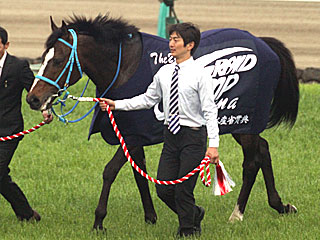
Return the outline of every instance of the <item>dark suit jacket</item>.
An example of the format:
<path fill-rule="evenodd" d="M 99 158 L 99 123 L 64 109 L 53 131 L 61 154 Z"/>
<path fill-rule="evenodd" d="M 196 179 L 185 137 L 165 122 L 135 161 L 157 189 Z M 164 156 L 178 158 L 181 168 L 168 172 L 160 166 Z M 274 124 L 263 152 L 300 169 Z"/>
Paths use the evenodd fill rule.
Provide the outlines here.
<path fill-rule="evenodd" d="M 29 66 L 28 62 L 8 54 L 4 63 L 0 80 L 0 137 L 3 137 L 17 133 L 23 130 L 23 120 L 21 112 L 21 98 L 23 89 L 29 91 L 32 85 L 34 79 L 34 75 Z"/>

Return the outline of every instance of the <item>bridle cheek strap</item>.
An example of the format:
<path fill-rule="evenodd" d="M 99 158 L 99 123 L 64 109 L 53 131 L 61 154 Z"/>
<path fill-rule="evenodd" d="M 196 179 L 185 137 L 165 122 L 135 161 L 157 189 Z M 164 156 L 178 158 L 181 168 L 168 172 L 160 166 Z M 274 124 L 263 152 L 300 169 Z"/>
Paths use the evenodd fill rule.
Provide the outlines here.
<path fill-rule="evenodd" d="M 37 75 L 35 77 L 46 82 L 54 86 L 59 90 L 58 93 L 60 94 L 65 91 L 69 86 L 70 78 L 75 60 L 80 74 L 80 78 L 82 78 L 83 73 L 81 67 L 78 56 L 77 51 L 77 36 L 76 32 L 72 29 L 67 30 L 70 32 L 73 38 L 73 43 L 72 45 L 66 41 L 64 39 L 60 38 L 57 40 L 63 43 L 67 46 L 71 48 L 71 52 L 67 63 L 62 71 L 58 77 L 55 81 L 43 76 Z M 59 81 L 68 68 L 69 68 L 67 78 L 63 88 L 61 88 L 58 84 Z"/>

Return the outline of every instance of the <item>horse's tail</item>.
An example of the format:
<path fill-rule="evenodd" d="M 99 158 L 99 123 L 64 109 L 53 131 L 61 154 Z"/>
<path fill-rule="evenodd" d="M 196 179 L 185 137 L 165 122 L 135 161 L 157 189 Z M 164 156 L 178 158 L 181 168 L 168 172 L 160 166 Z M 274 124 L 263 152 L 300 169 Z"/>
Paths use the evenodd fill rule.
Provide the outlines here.
<path fill-rule="evenodd" d="M 268 123 L 267 128 L 273 127 L 282 123 L 287 123 L 291 127 L 293 126 L 296 120 L 298 111 L 299 99 L 299 84 L 297 76 L 295 64 L 290 50 L 286 48 L 282 42 L 274 38 L 266 37 L 261 37 L 262 40 L 277 54 L 280 59 L 281 69 L 280 78 L 272 101 L 270 113 L 270 117 Z"/>

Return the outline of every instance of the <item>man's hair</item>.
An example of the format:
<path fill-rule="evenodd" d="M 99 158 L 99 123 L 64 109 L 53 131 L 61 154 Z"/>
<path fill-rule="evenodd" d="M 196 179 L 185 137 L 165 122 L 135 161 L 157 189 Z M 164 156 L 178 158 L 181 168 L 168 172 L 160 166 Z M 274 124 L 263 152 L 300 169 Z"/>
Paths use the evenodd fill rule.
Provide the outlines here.
<path fill-rule="evenodd" d="M 188 22 L 186 23 L 180 23 L 172 25 L 169 28 L 169 35 L 170 35 L 174 32 L 176 32 L 179 37 L 180 35 L 184 42 L 184 46 L 191 42 L 194 42 L 194 46 L 192 50 L 191 51 L 191 55 L 193 55 L 197 48 L 199 44 L 200 40 L 200 32 L 199 28 L 192 23 Z"/>
<path fill-rule="evenodd" d="M 4 45 L 7 43 L 8 39 L 8 35 L 6 30 L 0 26 L 0 38 L 2 42 L 3 46 Z"/>

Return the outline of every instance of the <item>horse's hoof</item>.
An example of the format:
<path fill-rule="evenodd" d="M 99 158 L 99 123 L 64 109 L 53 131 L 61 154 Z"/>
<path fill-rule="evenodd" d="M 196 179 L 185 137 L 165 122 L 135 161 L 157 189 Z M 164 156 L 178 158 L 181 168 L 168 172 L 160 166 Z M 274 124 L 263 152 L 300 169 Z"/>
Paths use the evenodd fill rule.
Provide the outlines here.
<path fill-rule="evenodd" d="M 97 234 L 98 233 L 101 234 L 99 233 L 106 234 L 107 233 L 107 229 L 102 226 L 94 226 L 93 229 L 94 232 L 95 230 Z"/>
<path fill-rule="evenodd" d="M 145 217 L 145 222 L 148 224 L 156 224 L 157 220 L 157 216 L 155 216 L 151 218 L 149 217 Z"/>
<path fill-rule="evenodd" d="M 288 204 L 285 206 L 284 205 L 285 211 L 285 213 L 288 214 L 296 213 L 299 211 L 297 209 L 294 205 Z"/>
<path fill-rule="evenodd" d="M 233 214 L 229 217 L 229 220 L 228 220 L 230 223 L 234 223 L 239 221 L 243 221 L 243 215 L 239 215 Z"/>

